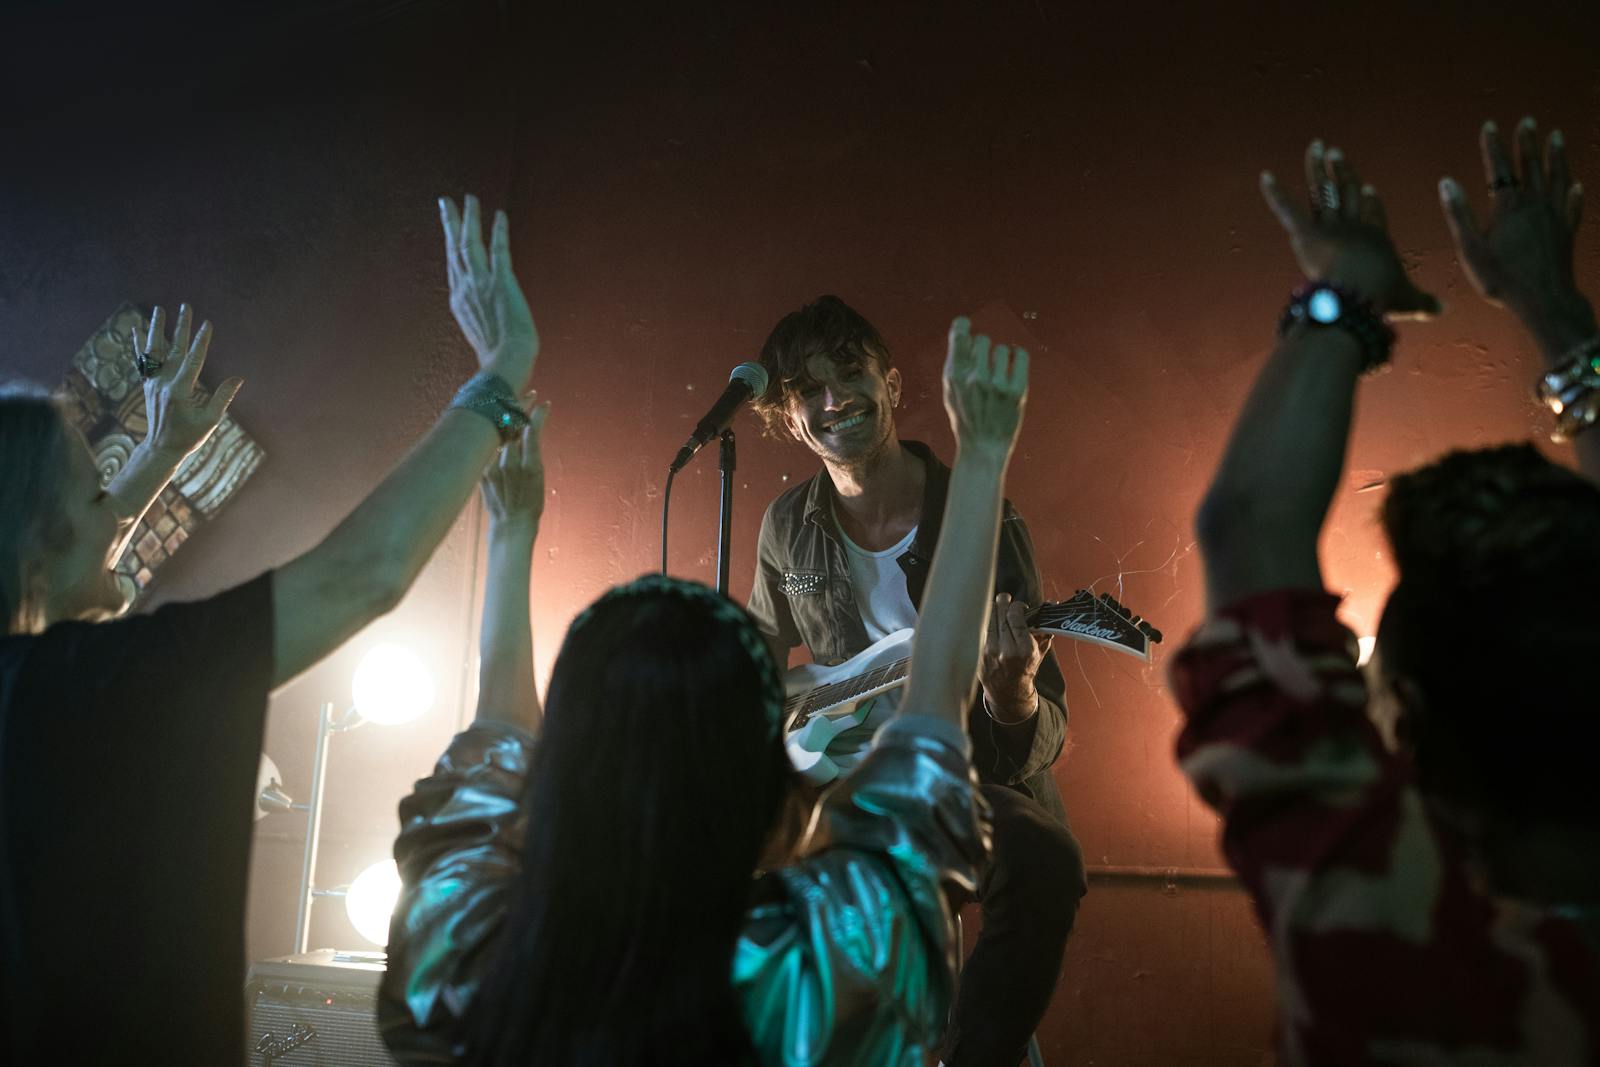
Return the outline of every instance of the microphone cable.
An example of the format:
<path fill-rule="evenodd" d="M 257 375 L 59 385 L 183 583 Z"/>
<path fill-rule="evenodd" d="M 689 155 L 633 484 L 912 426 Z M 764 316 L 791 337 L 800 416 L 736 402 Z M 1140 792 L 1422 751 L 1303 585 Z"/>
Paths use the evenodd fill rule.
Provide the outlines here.
<path fill-rule="evenodd" d="M 663 498 L 661 528 L 661 569 L 660 573 L 664 576 L 668 574 L 668 542 L 670 495 L 672 486 L 676 471 L 670 468 L 669 469 L 663 492 Z"/>

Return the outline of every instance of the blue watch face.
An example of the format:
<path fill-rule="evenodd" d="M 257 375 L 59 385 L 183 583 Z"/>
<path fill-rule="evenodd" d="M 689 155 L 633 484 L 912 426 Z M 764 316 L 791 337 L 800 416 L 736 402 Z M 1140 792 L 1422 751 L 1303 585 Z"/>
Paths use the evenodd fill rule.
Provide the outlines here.
<path fill-rule="evenodd" d="M 1338 294 L 1330 289 L 1320 287 L 1310 295 L 1306 303 L 1307 315 L 1317 323 L 1330 324 L 1338 321 L 1342 313 L 1342 305 Z"/>

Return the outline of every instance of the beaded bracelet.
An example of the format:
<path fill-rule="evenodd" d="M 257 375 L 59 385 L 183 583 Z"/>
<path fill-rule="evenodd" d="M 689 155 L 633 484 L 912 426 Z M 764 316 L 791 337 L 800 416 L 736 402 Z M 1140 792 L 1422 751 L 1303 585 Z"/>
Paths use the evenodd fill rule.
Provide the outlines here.
<path fill-rule="evenodd" d="M 481 372 L 465 382 L 448 406 L 470 411 L 487 419 L 493 424 L 503 443 L 514 441 L 530 421 L 509 384 L 500 376 L 486 372 Z"/>
<path fill-rule="evenodd" d="M 1362 351 L 1362 372 L 1369 373 L 1388 363 L 1396 335 L 1385 322 L 1382 316 L 1362 294 L 1326 281 L 1306 282 L 1294 291 L 1279 323 L 1279 337 L 1283 336 L 1295 325 L 1303 324 L 1315 327 L 1342 329 L 1356 340 Z M 1328 299 L 1332 313 L 1331 317 L 1318 303 Z"/>
<path fill-rule="evenodd" d="M 1552 437 L 1558 441 L 1569 439 L 1591 427 L 1600 417 L 1600 335 L 1575 346 L 1566 353 L 1556 367 L 1542 375 L 1536 383 L 1536 396 L 1555 414 L 1556 424 Z"/>

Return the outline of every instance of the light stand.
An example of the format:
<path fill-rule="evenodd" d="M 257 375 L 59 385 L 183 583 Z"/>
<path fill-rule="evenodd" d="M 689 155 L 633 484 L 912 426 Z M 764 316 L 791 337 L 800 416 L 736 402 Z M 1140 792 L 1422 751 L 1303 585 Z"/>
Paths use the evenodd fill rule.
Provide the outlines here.
<path fill-rule="evenodd" d="M 335 718 L 331 701 L 321 705 L 312 769 L 310 798 L 308 802 L 292 804 L 292 810 L 306 812 L 306 830 L 298 897 L 294 939 L 295 953 L 307 952 L 312 901 L 318 897 L 341 897 L 345 895 L 345 888 L 315 889 L 315 869 L 319 847 L 328 753 L 328 740 L 333 734 L 347 732 L 365 721 L 353 706 Z"/>
<path fill-rule="evenodd" d="M 414 720 L 432 705 L 434 687 L 426 668 L 414 654 L 399 646 L 380 644 L 369 650 L 358 667 L 352 685 L 353 704 L 335 716 L 333 702 L 321 703 L 315 740 L 309 801 L 297 803 L 283 790 L 271 761 L 263 756 L 257 799 L 258 815 L 291 811 L 305 814 L 305 835 L 294 931 L 294 953 L 307 953 L 312 904 L 319 897 L 344 897 L 353 924 L 363 936 L 382 943 L 381 933 L 376 937 L 362 924 L 374 902 L 374 891 L 382 897 L 384 878 L 372 881 L 379 868 L 394 866 L 387 862 L 375 865 L 349 886 L 324 889 L 316 888 L 316 874 L 324 801 L 330 738 L 369 722 L 394 726 Z"/>

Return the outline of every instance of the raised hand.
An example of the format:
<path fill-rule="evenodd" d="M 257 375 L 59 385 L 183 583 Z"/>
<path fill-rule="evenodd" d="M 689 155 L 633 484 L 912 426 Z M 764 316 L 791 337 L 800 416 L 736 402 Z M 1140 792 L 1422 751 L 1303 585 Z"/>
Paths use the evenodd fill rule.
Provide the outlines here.
<path fill-rule="evenodd" d="M 493 529 L 525 528 L 529 534 L 536 532 L 545 502 L 545 479 L 540 436 L 550 408 L 547 402 L 533 407 L 529 413 L 529 425 L 523 429 L 519 440 L 513 441 L 501 449 L 497 458 L 489 464 L 482 481 L 482 493 Z"/>
<path fill-rule="evenodd" d="M 480 485 L 490 519 L 488 535 L 488 581 L 485 592 L 480 648 L 478 719 L 510 722 L 536 732 L 542 711 L 534 680 L 530 607 L 531 558 L 545 501 L 545 478 L 540 439 L 550 406 L 547 402 L 533 407 L 519 438 L 505 445 L 489 464 Z"/>
<path fill-rule="evenodd" d="M 1338 148 L 1326 149 L 1320 139 L 1309 144 L 1304 159 L 1309 198 L 1305 205 L 1296 202 L 1269 171 L 1261 173 L 1262 194 L 1288 234 L 1302 270 L 1311 280 L 1324 280 L 1353 289 L 1371 303 L 1375 311 L 1396 316 L 1422 317 L 1439 312 L 1439 301 L 1410 282 L 1388 231 L 1386 213 L 1373 185 L 1362 183 L 1354 168 Z"/>
<path fill-rule="evenodd" d="M 445 237 L 451 309 L 461 329 L 477 355 L 482 370 L 499 375 L 519 394 L 526 390 L 539 350 L 539 337 L 527 303 L 513 272 L 509 241 L 509 223 L 504 211 L 496 211 L 489 249 L 486 253 L 481 232 L 480 206 L 476 197 L 467 195 L 462 212 L 449 197 L 439 201 Z"/>
<path fill-rule="evenodd" d="M 154 308 L 143 343 L 134 337 L 135 358 L 142 376 L 148 427 L 146 447 L 178 463 L 199 448 L 214 432 L 243 383 L 241 378 L 229 378 L 209 396 L 197 386 L 213 332 L 209 321 L 203 322 L 190 344 L 191 308 L 182 304 L 171 340 L 165 337 L 165 314 L 161 307 Z"/>
<path fill-rule="evenodd" d="M 959 449 L 993 451 L 1008 460 L 1018 432 L 1027 395 L 1029 356 L 1025 349 L 992 344 L 986 335 L 971 336 L 969 319 L 957 316 L 950 327 L 943 379 L 944 401 Z"/>
<path fill-rule="evenodd" d="M 1439 188 L 1443 210 L 1467 275 L 1485 297 L 1526 315 L 1577 293 L 1573 270 L 1573 239 L 1582 214 L 1583 186 L 1571 181 L 1561 130 L 1551 132 L 1541 159 L 1534 119 L 1526 118 L 1517 126 L 1514 159 L 1509 155 L 1496 123 L 1486 121 L 1479 136 L 1485 176 L 1491 195 L 1492 208 L 1487 227 L 1479 226 L 1466 193 L 1453 177 L 1442 178 Z"/>

